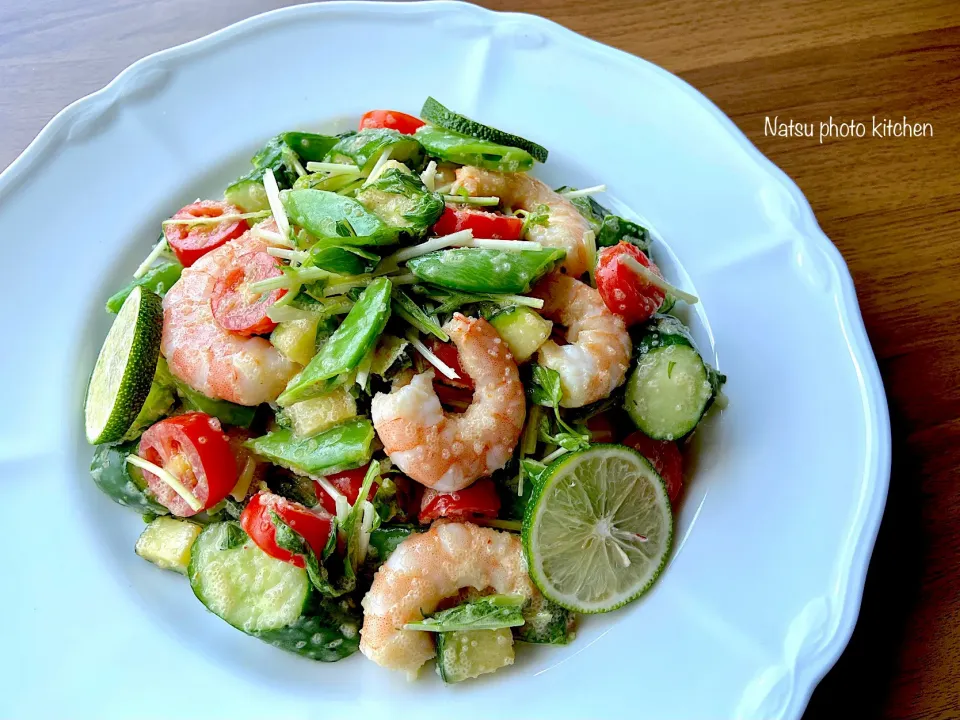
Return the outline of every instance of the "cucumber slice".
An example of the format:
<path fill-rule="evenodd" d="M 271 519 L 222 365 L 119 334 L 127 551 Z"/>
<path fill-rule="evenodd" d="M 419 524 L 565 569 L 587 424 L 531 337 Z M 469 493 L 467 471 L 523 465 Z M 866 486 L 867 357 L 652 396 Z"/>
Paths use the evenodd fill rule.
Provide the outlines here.
<path fill-rule="evenodd" d="M 201 527 L 195 523 L 167 517 L 159 517 L 152 521 L 141 534 L 135 546 L 136 554 L 163 569 L 172 570 L 186 576 L 190 560 L 191 547 L 201 532 Z"/>
<path fill-rule="evenodd" d="M 224 193 L 225 201 L 239 208 L 244 212 L 256 212 L 270 209 L 269 203 L 263 183 L 264 170 L 260 169 L 255 169 L 235 181 L 227 187 Z"/>
<path fill-rule="evenodd" d="M 454 683 L 494 672 L 498 669 L 514 663 L 513 635 L 509 627 L 495 630 L 460 631 L 437 633 L 437 666 L 442 679 L 448 683 Z"/>
<path fill-rule="evenodd" d="M 280 649 L 298 654 L 316 661 L 333 662 L 340 660 L 356 652 L 359 648 L 360 637 L 359 633 L 360 625 L 359 618 L 354 614 L 340 611 L 331 600 L 325 602 L 310 610 L 310 614 L 302 616 L 292 624 L 285 627 L 261 632 L 256 637 Z"/>
<path fill-rule="evenodd" d="M 149 392 L 157 365 L 161 338 L 163 314 L 160 296 L 138 285 L 125 300 L 102 346 L 88 386 L 85 404 L 85 427 L 87 439 L 92 445 L 119 441 L 132 425 L 140 411 Z"/>
<path fill-rule="evenodd" d="M 170 511 L 158 502 L 156 498 L 149 490 L 139 470 L 126 462 L 126 456 L 136 452 L 137 442 L 120 445 L 102 445 L 96 446 L 90 468 L 91 476 L 98 488 L 117 503 L 140 513 L 152 513 L 156 515 L 165 515 Z"/>
<path fill-rule="evenodd" d="M 637 427 L 650 437 L 661 440 L 672 440 L 680 438 L 693 431 L 706 411 L 718 388 L 714 381 L 715 374 L 706 365 L 692 343 L 688 332 L 680 321 L 670 316 L 659 316 L 645 327 L 638 344 L 636 365 L 626 384 L 624 407 Z"/>
<path fill-rule="evenodd" d="M 521 306 L 506 309 L 493 316 L 490 321 L 501 337 L 507 344 L 515 360 L 519 363 L 527 361 L 549 337 L 552 330 L 552 322 L 543 318 L 536 312 L 530 308 Z"/>
<path fill-rule="evenodd" d="M 620 445 L 595 445 L 586 450 L 567 454 L 552 464 L 538 483 L 525 514 L 522 536 L 531 579 L 548 599 L 572 611 L 587 613 L 608 612 L 636 599 L 651 587 L 664 567 L 672 544 L 673 513 L 664 483 L 651 464 L 636 451 Z"/>
<path fill-rule="evenodd" d="M 253 543 L 236 522 L 225 522 L 208 525 L 193 544 L 188 574 L 194 594 L 212 612 L 233 626 L 247 633 L 255 634 L 290 626 L 302 615 L 311 597 L 311 586 L 306 570 L 268 556 Z"/>
<path fill-rule="evenodd" d="M 545 598 L 542 594 L 537 593 L 523 609 L 523 614 L 525 621 L 523 625 L 514 629 L 515 639 L 524 642 L 542 644 L 569 644 L 574 638 L 575 615 L 561 606 Z"/>
<path fill-rule="evenodd" d="M 548 155 L 548 150 L 542 146 L 519 136 L 508 133 L 472 120 L 448 109 L 432 97 L 428 97 L 423 106 L 420 113 L 421 118 L 435 125 L 472 137 L 502 145 L 517 147 L 523 149 L 541 163 L 546 163 Z"/>

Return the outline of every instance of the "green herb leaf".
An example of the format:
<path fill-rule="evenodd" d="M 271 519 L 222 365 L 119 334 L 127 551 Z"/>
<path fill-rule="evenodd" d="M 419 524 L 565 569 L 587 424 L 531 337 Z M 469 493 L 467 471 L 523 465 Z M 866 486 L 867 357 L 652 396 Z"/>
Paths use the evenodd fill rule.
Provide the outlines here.
<path fill-rule="evenodd" d="M 225 525 L 225 531 L 221 539 L 220 550 L 228 550 L 233 549 L 242 545 L 247 541 L 248 537 L 246 533 L 237 522 L 227 522 Z"/>
<path fill-rule="evenodd" d="M 522 610 L 525 601 L 523 597 L 518 595 L 492 595 L 439 612 L 419 622 L 405 624 L 404 629 L 437 632 L 446 632 L 468 630 L 489 630 L 521 626 L 524 622 Z"/>

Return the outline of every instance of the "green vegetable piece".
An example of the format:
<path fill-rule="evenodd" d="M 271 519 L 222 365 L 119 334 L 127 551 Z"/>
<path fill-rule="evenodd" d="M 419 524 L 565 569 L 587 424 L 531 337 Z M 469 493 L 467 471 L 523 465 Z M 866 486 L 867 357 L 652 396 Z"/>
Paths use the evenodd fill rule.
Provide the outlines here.
<path fill-rule="evenodd" d="M 304 656 L 310 659 L 323 662 L 334 662 L 354 654 L 359 648 L 361 615 L 356 611 L 348 612 L 339 607 L 347 603 L 324 598 L 322 603 L 317 603 L 292 624 L 281 628 L 261 632 L 256 636 L 275 647 Z"/>
<path fill-rule="evenodd" d="M 522 611 L 525 600 L 521 595 L 490 595 L 434 614 L 420 621 L 406 624 L 403 629 L 436 632 L 448 632 L 468 630 L 490 630 L 520 626 L 525 623 Z"/>
<path fill-rule="evenodd" d="M 167 508 L 159 503 L 148 489 L 145 481 L 138 471 L 126 462 L 126 457 L 136 452 L 138 444 L 130 443 L 123 445 L 100 445 L 95 448 L 90 468 L 91 477 L 100 490 L 117 503 L 142 514 L 148 512 L 157 515 L 165 515 L 169 512 Z"/>
<path fill-rule="evenodd" d="M 163 569 L 172 570 L 186 576 L 189 563 L 191 547 L 201 531 L 201 527 L 194 523 L 168 517 L 157 517 L 150 523 L 137 540 L 135 547 L 136 554 Z"/>
<path fill-rule="evenodd" d="M 405 339 L 389 334 L 382 334 L 376 347 L 371 366 L 371 374 L 386 378 L 390 376 L 392 372 L 396 372 L 410 363 L 405 351 L 410 342 Z"/>
<path fill-rule="evenodd" d="M 634 222 L 615 215 L 608 215 L 603 221 L 600 229 L 596 237 L 598 247 L 613 246 L 624 240 L 638 247 L 645 252 L 649 250 L 651 245 L 651 238 L 648 230 Z"/>
<path fill-rule="evenodd" d="M 292 379 L 277 401 L 279 405 L 284 406 L 322 394 L 342 383 L 340 376 L 353 370 L 374 347 L 390 316 L 391 308 L 390 298 L 392 283 L 388 278 L 378 278 L 368 285 L 338 328 L 304 369 Z"/>
<path fill-rule="evenodd" d="M 542 594 L 538 593 L 523 608 L 524 624 L 514 630 L 515 639 L 525 642 L 543 644 L 567 644 L 573 640 L 576 615 L 568 610 L 547 599 Z"/>
<path fill-rule="evenodd" d="M 340 137 L 304 132 L 293 131 L 281 134 L 278 138 L 297 154 L 302 162 L 320 162 L 341 139 Z"/>
<path fill-rule="evenodd" d="M 478 248 L 455 248 L 431 253 L 409 260 L 407 266 L 419 279 L 448 289 L 479 293 L 519 294 L 527 292 L 536 281 L 551 270 L 566 255 L 561 249 L 550 249 L 516 252 Z"/>
<path fill-rule="evenodd" d="M 159 371 L 155 377 L 143 406 L 130 428 L 124 436 L 122 441 L 131 441 L 137 439 L 150 426 L 165 416 L 176 401 L 176 397 L 173 386 L 158 380 L 160 375 Z M 166 363 L 162 356 L 158 358 L 158 367 L 161 363 L 166 368 Z"/>
<path fill-rule="evenodd" d="M 424 120 L 438 126 L 473 137 L 503 145 L 519 148 L 529 153 L 538 161 L 544 164 L 547 160 L 548 154 L 547 149 L 536 143 L 516 135 L 499 130 L 472 120 L 448 109 L 432 97 L 428 97 L 421 110 L 420 115 Z"/>
<path fill-rule="evenodd" d="M 175 384 L 177 393 L 180 397 L 186 409 L 205 413 L 217 418 L 225 424 L 245 428 L 249 428 L 253 421 L 257 408 L 237 404 L 224 400 L 210 398 L 177 379 Z"/>
<path fill-rule="evenodd" d="M 415 169 L 421 169 L 424 163 L 424 149 L 414 137 L 402 134 L 395 130 L 387 129 L 364 129 L 354 135 L 340 139 L 331 149 L 324 160 L 331 162 L 352 163 L 366 173 L 370 171 L 385 151 L 390 150 L 390 159 L 402 162 Z"/>
<path fill-rule="evenodd" d="M 297 472 L 314 475 L 339 471 L 361 466 L 369 460 L 372 454 L 371 444 L 374 437 L 373 425 L 365 418 L 357 418 L 308 438 L 298 438 L 291 430 L 283 428 L 246 442 L 244 446 L 269 461 Z"/>
<path fill-rule="evenodd" d="M 358 174 L 330 174 L 319 172 L 305 175 L 298 178 L 293 185 L 293 189 L 314 189 L 333 192 L 343 195 L 350 195 L 364 183 L 365 178 Z"/>
<path fill-rule="evenodd" d="M 510 628 L 502 628 L 497 630 L 472 630 L 457 632 L 440 633 L 436 635 L 437 665 L 441 677 L 445 683 L 455 683 L 487 674 L 514 663 L 513 637 Z"/>
<path fill-rule="evenodd" d="M 445 206 L 443 198 L 437 193 L 429 191 L 418 176 L 397 167 L 389 167 L 374 181 L 360 188 L 357 193 L 356 198 L 367 210 L 376 214 L 386 223 L 392 227 L 398 228 L 413 237 L 422 237 L 443 213 Z"/>
<path fill-rule="evenodd" d="M 108 299 L 106 305 L 107 311 L 114 314 L 118 313 L 124 302 L 136 286 L 142 286 L 162 297 L 179 279 L 183 268 L 180 263 L 163 263 L 150 269 L 143 277 L 132 280 L 124 289 L 119 291 Z"/>
<path fill-rule="evenodd" d="M 520 148 L 507 146 L 471 137 L 449 130 L 429 125 L 425 125 L 416 131 L 415 136 L 429 155 L 445 161 L 466 165 L 472 165 L 502 172 L 522 172 L 532 169 L 535 157 Z"/>
<path fill-rule="evenodd" d="M 333 273 L 344 275 L 358 275 L 370 272 L 375 268 L 381 257 L 355 247 L 328 246 L 318 245 L 312 249 L 308 261 L 304 266 L 314 266 Z"/>
<path fill-rule="evenodd" d="M 252 212 L 270 210 L 269 204 L 263 184 L 264 170 L 256 168 L 229 184 L 224 193 L 225 201 L 240 208 L 244 212 Z"/>
<path fill-rule="evenodd" d="M 290 220 L 306 230 L 317 239 L 316 247 L 352 245 L 389 245 L 398 242 L 398 230 L 387 225 L 376 215 L 367 211 L 361 204 L 354 199 L 327 191 L 311 189 L 297 189 L 282 194 L 282 202 Z"/>
<path fill-rule="evenodd" d="M 422 310 L 412 299 L 399 289 L 394 289 L 392 294 L 393 302 L 393 311 L 400 317 L 424 334 L 431 334 L 444 342 L 448 342 L 450 338 L 435 319 Z"/>
<path fill-rule="evenodd" d="M 413 525 L 392 525 L 390 526 L 382 526 L 372 531 L 370 537 L 366 563 L 374 570 L 387 560 L 400 544 L 417 530 Z"/>

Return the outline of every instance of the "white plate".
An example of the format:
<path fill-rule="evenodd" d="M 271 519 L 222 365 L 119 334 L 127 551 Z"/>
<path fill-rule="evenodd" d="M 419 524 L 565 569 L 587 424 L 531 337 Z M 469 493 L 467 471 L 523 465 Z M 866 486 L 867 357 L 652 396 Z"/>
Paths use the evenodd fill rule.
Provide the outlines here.
<path fill-rule="evenodd" d="M 839 655 L 852 630 L 888 483 L 890 440 L 884 394 L 847 271 L 796 186 L 757 151 L 724 115 L 691 87 L 649 63 L 585 39 L 538 17 L 490 12 L 458 3 L 401 4 L 335 3 L 276 11 L 135 63 L 106 88 L 64 109 L 0 179 L 0 227 L 6 265 L 0 296 L 9 323 L 0 368 L 7 409 L 0 420 L 0 496 L 6 519 L 2 549 L 4 616 L 0 715 L 58 717 L 313 717 L 350 716 L 488 717 L 798 718 L 814 685 Z M 203 610 L 181 577 L 156 570 L 131 552 L 141 519 L 100 495 L 86 474 L 91 452 L 82 439 L 81 405 L 86 380 L 109 322 L 101 303 L 126 279 L 155 240 L 160 221 L 189 199 L 218 194 L 264 139 L 286 129 L 309 129 L 380 106 L 416 112 L 428 93 L 466 114 L 541 142 L 552 151 L 541 177 L 578 186 L 608 183 L 611 198 L 643 216 L 671 246 L 666 274 L 703 298 L 693 322 L 702 348 L 729 378 L 730 407 L 698 433 L 699 455 L 682 512 L 676 552 L 660 583 L 641 603 L 584 622 L 576 642 L 566 648 L 524 647 L 514 668 L 463 686 L 443 687 L 429 671 L 412 685 L 358 656 L 334 665 L 313 664 L 244 636 Z"/>

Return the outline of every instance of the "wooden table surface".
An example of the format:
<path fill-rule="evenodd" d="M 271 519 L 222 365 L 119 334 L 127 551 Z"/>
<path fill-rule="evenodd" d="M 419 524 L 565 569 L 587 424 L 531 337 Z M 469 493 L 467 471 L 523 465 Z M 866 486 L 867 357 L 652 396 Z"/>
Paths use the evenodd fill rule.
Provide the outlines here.
<path fill-rule="evenodd" d="M 768 157 L 795 179 L 811 203 L 822 228 L 843 253 L 855 280 L 862 310 L 889 396 L 893 433 L 893 473 L 887 509 L 870 568 L 859 622 L 848 649 L 814 694 L 805 718 L 960 718 L 960 322 L 960 91 L 960 3 L 954 0 L 834 2 L 659 0 L 645 3 L 622 0 L 523 0 L 513 3 L 490 0 L 489 7 L 538 13 L 591 37 L 649 59 L 686 79 L 717 103 Z M 5 0 L 0 7 L 0 167 L 6 167 L 55 113 L 72 100 L 102 87 L 129 63 L 147 54 L 195 38 L 250 15 L 286 4 L 272 0 Z M 765 134 L 765 117 L 815 124 L 829 120 L 866 122 L 865 138 L 787 138 Z M 932 137 L 872 137 L 872 116 L 930 123 Z"/>

